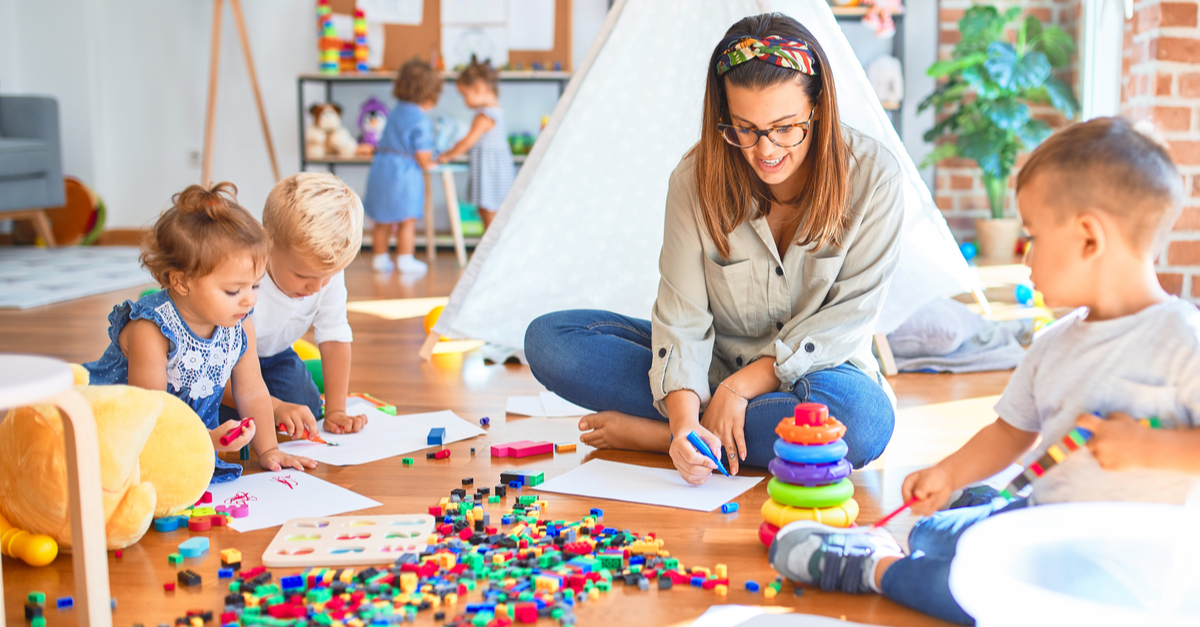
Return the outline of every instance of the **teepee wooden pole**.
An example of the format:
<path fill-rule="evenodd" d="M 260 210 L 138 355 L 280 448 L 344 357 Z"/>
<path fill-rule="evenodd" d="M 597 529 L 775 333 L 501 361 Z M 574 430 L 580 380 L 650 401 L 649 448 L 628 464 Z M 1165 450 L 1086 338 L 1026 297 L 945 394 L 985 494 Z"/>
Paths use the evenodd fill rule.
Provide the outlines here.
<path fill-rule="evenodd" d="M 214 139 L 216 102 L 219 79 L 220 37 L 223 0 L 213 0 L 213 16 L 211 36 L 210 69 L 205 124 L 202 164 L 201 185 L 207 186 L 211 184 L 213 137 Z"/>

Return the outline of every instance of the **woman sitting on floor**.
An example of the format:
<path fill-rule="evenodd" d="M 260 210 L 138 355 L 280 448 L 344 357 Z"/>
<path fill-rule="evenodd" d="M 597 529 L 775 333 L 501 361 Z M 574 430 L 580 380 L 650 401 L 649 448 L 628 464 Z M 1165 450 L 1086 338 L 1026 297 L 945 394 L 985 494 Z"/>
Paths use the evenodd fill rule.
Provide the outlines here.
<path fill-rule="evenodd" d="M 723 446 L 732 473 L 741 462 L 763 468 L 774 455 L 775 427 L 799 402 L 823 402 L 847 427 L 848 458 L 856 469 L 881 455 L 894 427 L 894 398 L 871 353 L 870 340 L 898 259 L 902 217 L 900 168 L 897 160 L 882 144 L 840 123 L 836 92 L 826 55 L 811 33 L 796 21 L 780 14 L 763 14 L 734 23 L 714 51 L 709 66 L 700 141 L 685 155 L 669 180 L 659 292 L 649 321 L 598 310 L 560 311 L 540 317 L 528 327 L 524 350 L 534 376 L 551 391 L 596 413 L 581 419 L 582 442 L 596 447 L 669 452 L 677 469 L 688 482 L 702 484 L 716 467 L 685 440 L 695 430 L 715 452 Z"/>

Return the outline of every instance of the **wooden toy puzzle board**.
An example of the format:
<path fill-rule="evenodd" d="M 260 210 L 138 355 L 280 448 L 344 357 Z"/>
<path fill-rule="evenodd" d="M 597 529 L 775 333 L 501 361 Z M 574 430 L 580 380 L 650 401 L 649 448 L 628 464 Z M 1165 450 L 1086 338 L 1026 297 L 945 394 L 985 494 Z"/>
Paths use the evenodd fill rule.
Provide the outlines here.
<path fill-rule="evenodd" d="M 262 563 L 268 567 L 349 566 L 393 563 L 403 553 L 420 553 L 427 545 L 427 539 L 434 530 L 434 518 L 427 514 L 320 517 L 291 519 L 284 524 L 263 554 Z"/>

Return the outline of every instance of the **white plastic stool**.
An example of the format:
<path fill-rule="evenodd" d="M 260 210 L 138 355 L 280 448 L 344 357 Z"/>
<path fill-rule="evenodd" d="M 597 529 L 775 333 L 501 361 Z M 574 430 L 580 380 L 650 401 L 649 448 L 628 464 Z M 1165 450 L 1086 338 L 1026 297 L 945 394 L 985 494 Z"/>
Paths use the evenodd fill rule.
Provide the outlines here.
<path fill-rule="evenodd" d="M 108 575 L 97 425 L 89 404 L 73 388 L 74 376 L 70 367 L 64 362 L 46 357 L 0 353 L 0 410 L 43 402 L 57 407 L 62 417 L 68 485 L 68 506 L 71 518 L 73 565 L 75 584 L 75 602 L 78 624 L 107 627 L 112 625 L 111 599 Z M 4 604 L 0 602 L 0 624 L 5 624 Z M 0 578 L 0 601 L 3 597 L 2 577 Z"/>

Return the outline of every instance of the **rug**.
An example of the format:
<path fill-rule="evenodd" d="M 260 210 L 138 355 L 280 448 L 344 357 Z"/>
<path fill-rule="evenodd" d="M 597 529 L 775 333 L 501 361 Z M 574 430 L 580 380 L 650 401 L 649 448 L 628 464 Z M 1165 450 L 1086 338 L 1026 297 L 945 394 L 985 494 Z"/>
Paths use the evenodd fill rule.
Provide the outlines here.
<path fill-rule="evenodd" d="M 92 247 L 88 246 L 50 249 L 26 247 L 0 248 L 0 308 L 15 309 L 26 309 L 141 285 L 153 286 L 155 282 L 150 273 L 143 269 L 138 261 L 139 249 L 135 247 Z"/>

